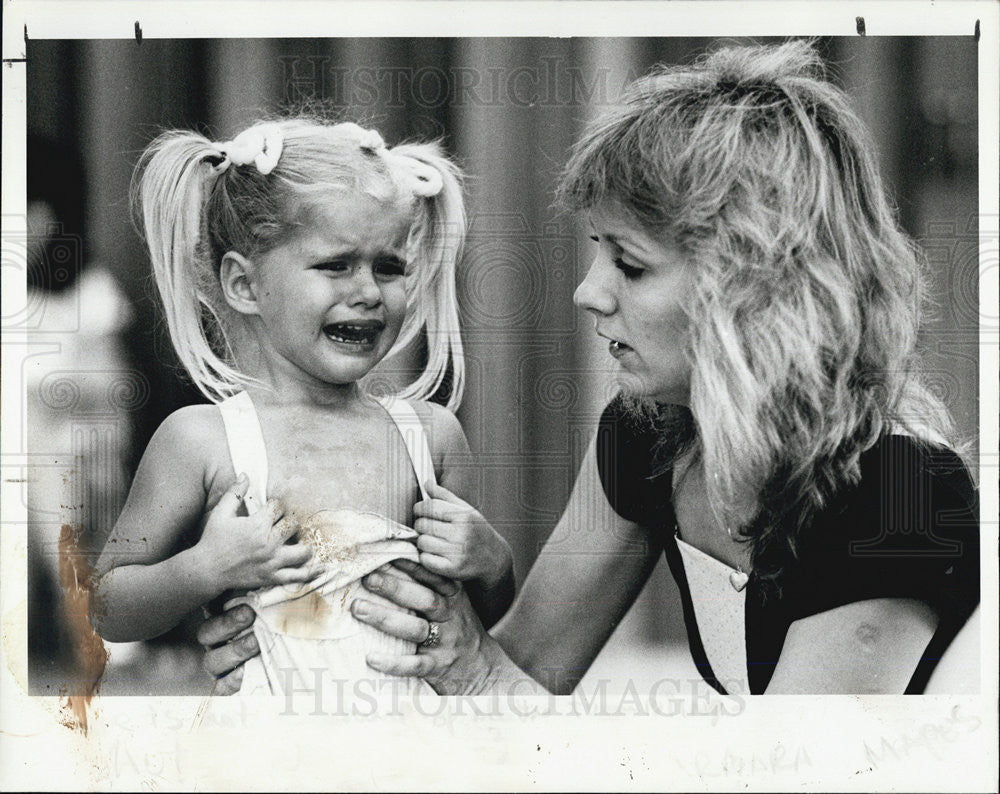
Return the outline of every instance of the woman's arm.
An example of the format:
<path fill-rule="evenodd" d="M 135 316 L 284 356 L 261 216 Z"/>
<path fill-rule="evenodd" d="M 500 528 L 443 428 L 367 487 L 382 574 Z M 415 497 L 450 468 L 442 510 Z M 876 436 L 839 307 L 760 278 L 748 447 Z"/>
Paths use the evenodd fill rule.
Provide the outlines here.
<path fill-rule="evenodd" d="M 887 598 L 866 600 L 845 605 L 795 621 L 789 629 L 775 670 L 765 694 L 903 694 L 937 626 L 937 616 L 928 605 L 912 599 Z"/>
<path fill-rule="evenodd" d="M 570 694 L 585 673 L 649 577 L 663 548 L 648 530 L 617 515 L 607 501 L 597 470 L 595 447 L 593 440 L 588 448 L 567 507 L 534 564 L 512 609 L 491 633 L 516 664 L 555 694 Z"/>
<path fill-rule="evenodd" d="M 800 557 L 797 581 L 807 583 L 807 588 L 784 595 L 804 607 L 821 598 L 826 606 L 791 624 L 766 693 L 904 693 L 939 624 L 939 617 L 950 625 L 971 613 L 979 600 L 979 511 L 976 491 L 967 469 L 951 450 L 923 445 L 899 435 L 887 437 L 861 457 L 861 481 L 855 496 L 836 520 L 814 520 L 812 547 Z M 877 539 L 880 554 L 856 552 L 858 544 L 869 550 Z"/>

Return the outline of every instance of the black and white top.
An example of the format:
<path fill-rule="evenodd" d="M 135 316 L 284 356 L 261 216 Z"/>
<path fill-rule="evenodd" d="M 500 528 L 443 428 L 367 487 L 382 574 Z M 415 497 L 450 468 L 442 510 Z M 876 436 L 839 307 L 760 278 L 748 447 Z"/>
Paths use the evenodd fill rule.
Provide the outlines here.
<path fill-rule="evenodd" d="M 877 598 L 912 598 L 928 604 L 939 615 L 939 625 L 905 692 L 921 693 L 941 655 L 980 601 L 978 499 L 970 474 L 960 458 L 949 448 L 930 447 L 908 436 L 887 435 L 860 457 L 860 483 L 845 490 L 815 516 L 809 529 L 802 535 L 795 565 L 782 577 L 780 595 L 769 589 L 751 573 L 744 589 L 731 568 L 678 539 L 672 502 L 671 471 L 652 476 L 656 434 L 627 417 L 617 397 L 603 412 L 597 439 L 597 464 L 604 491 L 612 507 L 622 517 L 646 527 L 652 542 L 662 545 L 671 571 L 679 586 L 691 653 L 705 680 L 720 692 L 726 692 L 722 682 L 748 683 L 750 694 L 763 694 L 774 671 L 790 624 L 797 620 L 850 603 Z M 705 597 L 714 585 L 717 597 Z M 738 642 L 741 627 L 744 643 Z"/>

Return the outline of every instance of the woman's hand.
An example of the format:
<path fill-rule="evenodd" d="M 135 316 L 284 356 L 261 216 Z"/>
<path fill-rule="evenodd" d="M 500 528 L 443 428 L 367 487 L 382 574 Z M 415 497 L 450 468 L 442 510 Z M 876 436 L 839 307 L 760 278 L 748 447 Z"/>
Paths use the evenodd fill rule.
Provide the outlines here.
<path fill-rule="evenodd" d="M 414 528 L 419 534 L 417 541 L 421 564 L 429 571 L 444 577 L 465 581 L 474 580 L 485 590 L 493 590 L 512 573 L 512 553 L 509 545 L 474 507 L 441 485 L 431 483 L 426 486 L 430 498 L 417 503 L 414 508 Z"/>
<path fill-rule="evenodd" d="M 305 582 L 318 573 L 309 563 L 313 554 L 312 548 L 306 544 L 285 542 L 299 529 L 293 522 L 283 520 L 284 511 L 280 502 L 272 499 L 260 510 L 249 516 L 239 517 L 237 512 L 250 483 L 245 474 L 241 474 L 238 480 L 222 497 L 210 513 L 200 539 L 192 550 L 206 575 L 211 578 L 216 594 L 232 589 L 245 589 Z"/>
<path fill-rule="evenodd" d="M 204 669 L 216 679 L 213 695 L 230 695 L 240 690 L 243 676 L 243 663 L 259 654 L 260 650 L 256 639 L 252 632 L 238 636 L 252 626 L 255 617 L 252 609 L 244 604 L 207 619 L 197 631 L 198 642 L 206 648 L 203 664 Z"/>
<path fill-rule="evenodd" d="M 406 560 L 398 560 L 389 566 L 384 566 L 362 580 L 365 587 L 402 607 L 420 612 L 422 616 L 409 614 L 359 598 L 352 603 L 352 612 L 357 619 L 390 635 L 419 645 L 415 654 L 394 657 L 383 654 L 369 654 L 367 663 L 374 669 L 388 674 L 424 678 L 440 695 L 481 694 L 496 682 L 505 657 L 483 628 L 460 583 L 429 571 L 417 564 Z M 437 625 L 438 641 L 432 645 L 425 644 L 431 637 L 431 625 Z"/>

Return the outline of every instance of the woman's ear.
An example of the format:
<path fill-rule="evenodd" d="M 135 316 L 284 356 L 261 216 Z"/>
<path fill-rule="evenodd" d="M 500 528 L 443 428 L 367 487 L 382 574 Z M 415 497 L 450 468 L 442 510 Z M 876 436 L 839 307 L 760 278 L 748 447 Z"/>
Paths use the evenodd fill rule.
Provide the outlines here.
<path fill-rule="evenodd" d="M 229 251 L 223 255 L 220 268 L 220 284 L 225 299 L 229 306 L 239 313 L 246 315 L 258 315 L 259 311 L 257 306 L 255 273 L 253 263 L 241 254 L 233 251 Z"/>

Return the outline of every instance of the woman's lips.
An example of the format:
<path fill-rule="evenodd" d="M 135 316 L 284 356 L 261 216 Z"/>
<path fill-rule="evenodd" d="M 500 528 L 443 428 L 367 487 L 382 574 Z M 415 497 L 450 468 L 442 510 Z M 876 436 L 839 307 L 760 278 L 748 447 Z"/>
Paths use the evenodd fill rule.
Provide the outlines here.
<path fill-rule="evenodd" d="M 609 341 L 609 352 L 611 356 L 617 359 L 632 351 L 632 348 L 623 342 L 606 335 L 597 330 L 597 334 Z"/>
<path fill-rule="evenodd" d="M 616 340 L 611 340 L 609 343 L 609 352 L 612 357 L 618 359 L 632 351 L 632 348 L 625 344 Z"/>

